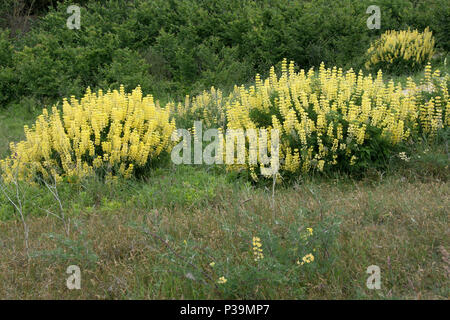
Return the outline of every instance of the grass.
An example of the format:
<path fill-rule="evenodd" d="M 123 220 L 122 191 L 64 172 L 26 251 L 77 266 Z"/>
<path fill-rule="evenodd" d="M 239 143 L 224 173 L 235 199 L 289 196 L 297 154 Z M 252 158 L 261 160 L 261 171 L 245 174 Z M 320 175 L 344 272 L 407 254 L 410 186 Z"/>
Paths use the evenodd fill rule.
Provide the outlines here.
<path fill-rule="evenodd" d="M 23 190 L 31 199 L 43 199 L 39 206 L 32 200 L 26 212 L 30 231 L 30 252 L 32 258 L 28 260 L 24 250 L 22 225 L 12 215 L 0 222 L 0 297 L 7 299 L 172 299 L 207 299 L 234 298 L 267 299 L 446 299 L 449 295 L 445 256 L 449 237 L 448 228 L 449 186 L 447 181 L 431 177 L 425 180 L 393 174 L 386 177 L 370 178 L 359 181 L 344 178 L 328 179 L 312 178 L 290 187 L 276 188 L 275 205 L 272 209 L 271 191 L 242 182 L 232 183 L 225 175 L 207 173 L 202 169 L 182 167 L 161 169 L 146 182 L 119 182 L 114 186 L 92 181 L 85 186 L 61 185 L 60 194 L 70 225 L 70 233 L 66 236 L 62 222 L 37 207 L 46 207 L 56 211 L 56 204 L 43 188 Z M 66 268 L 74 263 L 82 269 L 82 290 L 66 289 Z M 367 267 L 375 264 L 381 268 L 382 290 L 370 290 L 366 288 Z M 255 235 L 261 238 L 264 259 L 254 262 L 251 241 Z M 314 253 L 315 261 L 299 267 L 295 262 L 307 253 Z M 299 246 L 307 227 L 314 228 L 314 235 Z M 189 197 L 189 189 L 179 189 L 188 184 L 197 186 Z M 226 284 L 216 284 L 221 275 L 228 280 Z"/>
<path fill-rule="evenodd" d="M 408 77 L 411 77 L 416 84 L 420 84 L 423 79 L 425 74 L 424 70 L 416 71 L 409 74 L 385 74 L 385 79 L 386 83 L 392 79 L 396 83 L 401 83 L 404 88 L 406 86 Z M 443 52 L 439 52 L 436 57 L 432 59 L 431 63 L 433 67 L 433 70 L 439 69 L 442 77 L 447 74 L 450 74 L 450 57 L 449 53 Z"/>
<path fill-rule="evenodd" d="M 24 139 L 24 125 L 26 124 L 30 126 L 34 123 L 35 119 L 38 114 L 37 110 L 28 108 L 28 110 L 24 110 L 27 105 L 19 105 L 15 104 L 6 109 L 2 109 L 0 113 L 0 158 L 4 158 L 9 155 L 9 145 L 11 141 L 18 141 Z M 31 101 L 28 101 L 23 104 L 31 103 Z"/>

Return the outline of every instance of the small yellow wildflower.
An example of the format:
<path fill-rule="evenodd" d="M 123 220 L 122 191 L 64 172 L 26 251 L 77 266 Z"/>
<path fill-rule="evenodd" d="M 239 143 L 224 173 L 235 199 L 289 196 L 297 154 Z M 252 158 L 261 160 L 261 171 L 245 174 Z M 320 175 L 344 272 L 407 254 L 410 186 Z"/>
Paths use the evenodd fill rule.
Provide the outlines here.
<path fill-rule="evenodd" d="M 226 278 L 222 276 L 222 277 L 219 278 L 218 281 L 219 284 L 224 284 L 228 281 L 227 280 Z"/>
<path fill-rule="evenodd" d="M 400 152 L 398 156 L 399 156 L 400 159 L 406 162 L 409 162 L 410 160 L 410 159 L 406 154 L 405 152 Z"/>
<path fill-rule="evenodd" d="M 298 265 L 302 265 L 306 263 L 310 263 L 314 261 L 314 256 L 310 253 L 306 255 L 302 258 L 302 262 L 301 263 L 298 259 L 297 263 Z"/>
<path fill-rule="evenodd" d="M 215 262 L 211 262 L 209 265 L 212 267 L 216 266 L 215 265 Z"/>
<path fill-rule="evenodd" d="M 313 228 L 308 228 L 310 227 L 306 228 L 307 233 L 302 235 L 301 234 L 301 239 L 303 240 L 307 240 L 307 238 L 313 235 Z"/>

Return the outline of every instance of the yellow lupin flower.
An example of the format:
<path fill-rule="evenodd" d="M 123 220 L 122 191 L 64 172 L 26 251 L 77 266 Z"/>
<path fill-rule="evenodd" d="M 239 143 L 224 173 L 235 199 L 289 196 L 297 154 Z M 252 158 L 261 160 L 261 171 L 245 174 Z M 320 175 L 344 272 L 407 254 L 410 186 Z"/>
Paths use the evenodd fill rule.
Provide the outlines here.
<path fill-rule="evenodd" d="M 253 237 L 252 241 L 253 247 L 254 260 L 256 261 L 260 260 L 264 258 L 261 241 L 259 237 Z"/>

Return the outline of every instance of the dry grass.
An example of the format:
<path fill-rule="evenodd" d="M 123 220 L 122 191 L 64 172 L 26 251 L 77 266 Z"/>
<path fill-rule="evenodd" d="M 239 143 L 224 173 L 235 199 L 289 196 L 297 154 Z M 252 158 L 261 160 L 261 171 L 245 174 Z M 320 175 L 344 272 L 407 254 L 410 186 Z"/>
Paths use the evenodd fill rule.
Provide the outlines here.
<path fill-rule="evenodd" d="M 271 193 L 261 188 L 224 186 L 218 189 L 215 196 L 205 205 L 153 209 L 149 211 L 124 205 L 120 208 L 84 212 L 73 218 L 70 244 L 43 236 L 50 233 L 63 234 L 62 224 L 53 217 L 32 217 L 28 219 L 30 230 L 30 246 L 32 251 L 49 252 L 59 247 L 75 254 L 68 258 L 61 253 L 49 257 L 37 256 L 28 261 L 24 252 L 21 224 L 17 221 L 0 222 L 0 297 L 7 299 L 111 299 L 134 298 L 142 299 L 253 298 L 292 299 L 301 298 L 324 299 L 373 298 L 428 299 L 449 299 L 448 282 L 448 257 L 443 254 L 449 250 L 448 212 L 449 202 L 449 184 L 441 181 L 409 182 L 396 177 L 380 183 L 352 182 L 307 183 L 276 191 L 276 209 L 271 211 Z M 214 278 L 220 275 L 208 265 L 209 261 L 228 262 L 222 272 L 240 268 L 245 261 L 251 236 L 269 230 L 275 235 L 283 235 L 286 226 L 298 223 L 299 215 L 304 218 L 302 224 L 314 226 L 328 219 L 339 221 L 339 230 L 335 245 L 322 248 L 316 255 L 317 264 L 327 257 L 335 257 L 330 264 L 306 273 L 298 285 L 274 287 L 273 283 L 259 281 L 256 285 L 246 286 L 245 281 L 236 279 L 235 285 L 240 286 L 238 294 L 229 292 L 195 275 L 193 280 L 186 276 L 186 270 L 207 274 Z M 82 289 L 70 291 L 66 287 L 66 268 L 73 263 L 79 265 L 82 271 Z M 382 290 L 370 290 L 365 287 L 367 267 L 373 263 L 381 267 Z M 161 236 L 164 241 L 148 236 L 141 231 L 142 227 Z M 85 250 L 91 250 L 99 257 L 96 261 L 90 263 Z M 270 253 L 269 245 L 263 242 L 263 247 Z M 193 262 L 193 266 L 186 263 L 183 259 Z M 73 221 L 78 221 L 79 227 L 75 227 Z"/>

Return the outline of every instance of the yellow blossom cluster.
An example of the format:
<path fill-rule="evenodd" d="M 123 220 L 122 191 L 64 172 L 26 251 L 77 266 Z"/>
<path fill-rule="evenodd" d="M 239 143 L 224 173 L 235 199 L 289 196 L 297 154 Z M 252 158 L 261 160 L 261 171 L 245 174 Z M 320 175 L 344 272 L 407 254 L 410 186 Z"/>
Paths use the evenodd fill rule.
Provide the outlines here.
<path fill-rule="evenodd" d="M 308 254 L 303 257 L 301 263 L 298 259 L 297 264 L 300 265 L 304 265 L 306 263 L 312 263 L 314 261 L 314 257 L 311 253 L 309 254 Z"/>
<path fill-rule="evenodd" d="M 254 260 L 256 261 L 260 260 L 264 258 L 262 247 L 261 239 L 258 237 L 253 237 L 252 241 L 253 249 Z"/>
<path fill-rule="evenodd" d="M 228 99 L 226 103 L 227 129 L 268 129 L 268 140 L 257 139 L 258 147 L 261 142 L 267 142 L 267 150 L 270 150 L 270 137 L 273 129 L 277 129 L 280 134 L 280 143 L 279 154 L 281 170 L 287 173 L 306 172 L 313 170 L 322 171 L 328 167 L 351 168 L 355 166 L 371 165 L 371 161 L 390 151 L 381 148 L 393 148 L 401 142 L 420 131 L 432 135 L 448 124 L 448 119 L 449 97 L 445 79 L 439 79 L 439 72 L 434 72 L 426 82 L 440 81 L 434 92 L 435 97 L 425 102 L 422 89 L 409 77 L 406 87 L 391 80 L 385 82 L 381 69 L 374 78 L 370 75 L 364 75 L 361 71 L 357 74 L 351 69 L 345 73 L 341 68 L 326 68 L 322 62 L 318 72 L 311 68 L 307 73 L 303 69 L 298 72 L 294 72 L 294 62 L 287 63 L 286 58 L 282 63 L 281 76 L 277 76 L 273 67 L 268 78 L 264 80 L 257 76 L 255 85 L 248 88 L 240 87 L 233 93 L 233 99 Z M 248 168 L 252 177 L 256 180 L 259 167 L 250 164 L 242 166 Z"/>
<path fill-rule="evenodd" d="M 44 109 L 32 128 L 25 127 L 26 140 L 11 144 L 11 155 L 0 162 L 0 168 L 5 180 L 24 179 L 31 181 L 37 176 L 45 178 L 82 177 L 104 169 L 113 177 L 121 176 L 128 177 L 164 152 L 170 152 L 173 144 L 171 137 L 176 127 L 174 117 L 181 128 L 191 120 L 203 120 L 206 127 L 218 127 L 222 146 L 224 130 L 231 129 L 256 132 L 256 136 L 245 136 L 245 164 L 227 165 L 230 170 L 247 170 L 252 178 L 256 181 L 264 163 L 279 158 L 280 170 L 275 177 L 278 182 L 283 174 L 295 174 L 332 169 L 347 170 L 369 166 L 391 152 L 400 143 L 418 134 L 433 137 L 439 130 L 450 125 L 450 104 L 447 84 L 449 76 L 441 77 L 439 70 L 434 71 L 427 65 L 422 83 L 417 84 L 409 77 L 405 86 L 392 80 L 386 82 L 380 69 L 375 77 L 351 70 L 344 72 L 340 67 L 326 68 L 323 62 L 318 70 L 296 70 L 295 64 L 284 59 L 279 76 L 272 67 L 266 79 L 257 74 L 254 85 L 235 87 L 229 95 L 224 96 L 221 91 L 214 88 L 192 98 L 187 96 L 183 104 L 168 103 L 163 109 L 151 95 L 144 97 L 139 87 L 127 95 L 124 90 L 93 93 L 88 89 L 84 97 L 79 101 L 73 97 L 63 100 L 62 108 L 53 107 L 51 113 Z M 271 154 L 275 131 L 279 133 L 278 158 Z M 267 157 L 258 152 L 264 146 L 267 151 Z M 256 156 L 256 164 L 250 160 L 250 155 Z M 227 155 L 223 147 L 223 159 Z"/>
<path fill-rule="evenodd" d="M 413 67 L 422 66 L 433 57 L 435 41 L 430 30 L 427 27 L 422 33 L 417 30 L 410 31 L 410 29 L 401 31 L 389 30 L 382 34 L 380 38 L 375 41 L 368 50 L 369 59 L 366 63 L 366 68 L 376 68 L 385 67 L 389 65 L 396 65 L 398 64 Z"/>
<path fill-rule="evenodd" d="M 25 126 L 25 140 L 10 145 L 12 155 L 0 162 L 4 178 L 8 181 L 16 178 L 32 181 L 38 176 L 46 179 L 51 176 L 58 181 L 66 177 L 81 177 L 89 175 L 99 168 L 107 169 L 109 175 L 119 175 L 129 178 L 136 168 L 142 168 L 152 159 L 156 158 L 164 151 L 170 151 L 172 144 L 170 137 L 175 129 L 175 122 L 169 119 L 170 108 L 159 108 L 151 95 L 143 98 L 140 86 L 127 95 L 122 85 L 119 90 L 93 93 L 89 88 L 83 98 L 79 101 L 72 96 L 70 100 L 64 99 L 60 110 L 55 105 L 50 113 L 45 108 L 31 129 Z"/>

